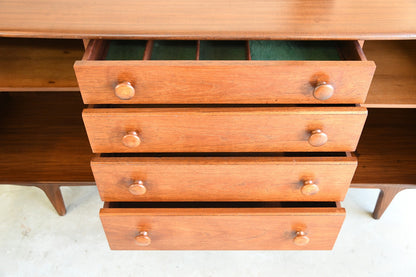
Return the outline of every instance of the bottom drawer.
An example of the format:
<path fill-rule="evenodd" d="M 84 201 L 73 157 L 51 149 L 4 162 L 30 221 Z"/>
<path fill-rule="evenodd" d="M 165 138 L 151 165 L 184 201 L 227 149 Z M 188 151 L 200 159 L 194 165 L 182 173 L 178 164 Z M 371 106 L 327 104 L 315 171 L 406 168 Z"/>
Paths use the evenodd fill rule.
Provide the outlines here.
<path fill-rule="evenodd" d="M 106 202 L 99 214 L 111 249 L 116 250 L 258 250 L 329 250 L 333 247 L 345 217 L 345 211 L 338 202 L 184 202 L 142 202 L 138 203 L 116 202 Z"/>

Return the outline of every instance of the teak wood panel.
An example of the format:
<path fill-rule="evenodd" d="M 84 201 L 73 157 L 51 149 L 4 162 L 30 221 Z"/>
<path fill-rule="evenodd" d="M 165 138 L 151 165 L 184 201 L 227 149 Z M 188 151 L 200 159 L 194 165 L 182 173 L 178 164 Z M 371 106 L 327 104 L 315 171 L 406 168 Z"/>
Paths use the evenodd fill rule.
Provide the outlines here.
<path fill-rule="evenodd" d="M 150 60 L 134 61 L 99 61 L 89 60 L 77 61 L 74 66 L 84 103 L 89 104 L 131 104 L 135 103 L 148 104 L 203 103 L 364 103 L 375 69 L 374 62 L 366 60 L 358 43 L 350 43 L 347 49 L 343 49 L 346 55 L 351 55 L 360 60 L 348 61 L 201 61 L 154 61 Z M 324 101 L 315 99 L 313 93 L 315 86 L 323 82 L 330 84 L 335 88 L 334 96 Z M 116 85 L 123 82 L 130 82 L 135 88 L 135 96 L 128 100 L 123 100 L 117 97 L 114 92 Z M 92 41 L 87 52 L 102 52 L 103 45 Z"/>
<path fill-rule="evenodd" d="M 7 93 L 0 93 L 0 184 L 32 184 L 47 183 L 64 185 L 78 183 L 88 183 L 93 184 L 94 180 L 89 163 L 92 156 L 84 126 L 80 115 L 84 107 L 79 92 L 11 92 Z"/>
<path fill-rule="evenodd" d="M 251 108 L 89 108 L 84 110 L 83 118 L 92 149 L 94 153 L 141 152 L 270 152 L 313 151 L 355 151 L 367 114 L 367 109 L 359 107 L 253 107 Z M 308 141 L 312 131 L 321 129 L 328 137 L 327 143 L 318 147 L 311 146 Z M 140 145 L 136 147 L 126 147 L 122 142 L 123 137 L 130 131 L 136 131 L 141 141 Z"/>
<path fill-rule="evenodd" d="M 204 0 L 180 0 L 176 1 L 166 0 L 122 0 L 116 1 L 108 0 L 94 1 L 72 0 L 46 0 L 42 1 L 24 0 L 0 1 L 0 36 L 52 37 L 79 38 L 115 38 L 212 39 L 334 39 L 363 39 L 416 38 L 416 5 L 414 0 L 397 0 L 393 1 L 379 0 L 366 1 L 358 0 L 321 0 L 317 1 L 303 0 L 278 0 L 268 1 L 234 0 L 225 2 L 221 0 L 212 0 L 208 2 Z"/>
<path fill-rule="evenodd" d="M 415 142 L 416 132 L 416 109 L 369 109 L 369 116 L 357 149 L 358 164 L 357 170 L 352 182 L 356 184 L 379 184 L 416 185 L 416 146 Z M 386 138 L 386 140 L 380 139 L 381 138 Z"/>
<path fill-rule="evenodd" d="M 416 108 L 416 41 L 370 41 L 363 46 L 367 55 L 370 59 L 375 60 L 377 64 L 377 69 L 372 84 L 371 84 L 368 96 L 364 105 L 367 107 L 388 108 Z"/>
<path fill-rule="evenodd" d="M 100 212 L 100 217 L 111 249 L 118 250 L 253 250 L 329 250 L 333 247 L 345 217 L 345 210 L 341 208 L 332 208 L 183 208 L 179 209 L 169 208 L 126 209 L 116 208 L 103 208 Z M 147 231 L 152 243 L 147 246 L 140 246 L 136 244 L 135 237 L 142 231 Z M 308 244 L 299 247 L 293 243 L 297 231 L 304 231 L 310 240 Z"/>
<path fill-rule="evenodd" d="M 77 81 L 73 69 L 73 63 L 81 58 L 84 52 L 82 44 L 79 40 L 58 40 L 36 39 L 14 39 L 0 38 L 0 91 L 79 91 Z"/>
<path fill-rule="evenodd" d="M 91 165 L 102 201 L 343 201 L 357 165 L 356 158 L 352 157 L 165 157 L 161 158 L 143 157 L 139 158 L 127 157 L 98 157 L 93 159 Z M 313 195 L 304 195 L 301 190 L 303 183 L 308 180 L 313 181 L 319 188 L 319 192 Z M 135 195 L 129 192 L 129 186 L 136 181 L 142 181 L 147 191 L 142 195 Z"/>

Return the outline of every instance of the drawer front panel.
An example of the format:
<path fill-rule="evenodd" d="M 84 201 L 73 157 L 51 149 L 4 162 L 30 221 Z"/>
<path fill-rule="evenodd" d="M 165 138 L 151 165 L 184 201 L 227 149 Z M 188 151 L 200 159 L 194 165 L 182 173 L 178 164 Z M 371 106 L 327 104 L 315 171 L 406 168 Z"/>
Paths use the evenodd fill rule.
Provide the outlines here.
<path fill-rule="evenodd" d="M 82 96 L 85 104 L 173 104 L 252 103 L 266 104 L 281 103 L 364 103 L 375 69 L 375 63 L 367 60 L 358 42 L 339 42 L 337 49 L 328 49 L 338 51 L 341 60 L 313 60 L 313 57 L 306 56 L 300 58 L 312 60 L 291 60 L 297 57 L 285 57 L 289 60 L 218 60 L 214 57 L 210 60 L 152 60 L 151 47 L 144 52 L 137 51 L 136 55 L 127 58 L 136 60 L 95 60 L 105 57 L 107 41 L 92 40 L 82 61 L 77 61 L 74 67 Z M 326 95 L 325 87 L 320 93 L 314 90 L 324 83 L 333 87 L 333 92 L 330 96 Z M 129 83 L 128 88 L 119 94 L 117 85 Z M 175 56 L 164 58 L 169 59 L 181 58 L 179 53 Z M 315 51 L 320 59 L 318 51 L 329 51 L 325 48 Z M 306 49 L 311 52 L 313 45 Z M 196 53 L 191 59 L 197 59 Z M 211 41 L 204 44 L 216 43 Z"/>
<path fill-rule="evenodd" d="M 180 157 L 151 158 L 147 157 L 136 158 L 130 157 L 115 158 L 109 157 L 99 157 L 93 159 L 91 165 L 100 194 L 103 201 L 343 201 L 357 165 L 356 158 L 352 157 Z"/>
<path fill-rule="evenodd" d="M 116 250 L 251 250 L 332 250 L 345 216 L 345 210 L 340 208 L 216 208 L 148 209 L 119 209 L 105 208 L 100 211 L 101 220 L 111 249 Z"/>
<path fill-rule="evenodd" d="M 81 61 L 76 63 L 75 69 L 80 89 L 85 104 L 133 103 L 150 104 L 195 103 L 324 103 L 364 103 L 371 82 L 375 67 L 373 62 L 365 61 L 252 61 L 243 62 L 221 61 L 216 62 L 206 61 L 127 61 L 123 62 L 111 61 Z M 314 98 L 314 90 L 320 80 L 325 80 L 334 87 L 334 95 L 325 101 Z M 115 96 L 115 87 L 122 82 L 130 82 L 135 90 L 134 96 L 126 101 Z"/>
<path fill-rule="evenodd" d="M 139 152 L 282 152 L 305 151 L 355 151 L 367 114 L 367 109 L 360 107 L 260 107 L 256 108 L 147 108 L 135 109 L 131 108 L 121 109 L 93 108 L 84 110 L 83 115 L 84 122 L 93 152 L 98 153 Z"/>

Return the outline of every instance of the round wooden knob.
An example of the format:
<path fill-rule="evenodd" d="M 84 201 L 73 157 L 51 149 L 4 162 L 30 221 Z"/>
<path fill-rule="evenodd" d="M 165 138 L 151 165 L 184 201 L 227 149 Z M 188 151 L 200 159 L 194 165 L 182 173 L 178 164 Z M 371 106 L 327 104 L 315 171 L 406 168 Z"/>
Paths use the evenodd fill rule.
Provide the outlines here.
<path fill-rule="evenodd" d="M 125 135 L 124 135 L 122 139 L 122 143 L 127 147 L 132 148 L 139 146 L 141 142 L 141 140 L 136 131 L 130 131 Z"/>
<path fill-rule="evenodd" d="M 311 180 L 306 180 L 303 185 L 301 189 L 302 194 L 307 195 L 313 195 L 319 192 L 319 188 L 318 185 L 314 184 L 315 183 Z"/>
<path fill-rule="evenodd" d="M 330 84 L 325 83 L 327 82 L 324 82 L 320 83 L 314 88 L 313 95 L 317 100 L 319 100 L 323 101 L 328 99 L 333 96 L 334 91 L 334 87 Z"/>
<path fill-rule="evenodd" d="M 297 233 L 296 231 L 296 236 L 293 240 L 294 244 L 298 246 L 304 246 L 308 244 L 310 240 L 308 236 L 302 231 L 298 231 Z"/>
<path fill-rule="evenodd" d="M 145 187 L 143 182 L 139 180 L 140 181 L 136 181 L 131 184 L 128 189 L 129 189 L 129 192 L 134 195 L 142 195 L 146 193 L 146 187 Z"/>
<path fill-rule="evenodd" d="M 151 240 L 146 231 L 141 231 L 135 238 L 136 244 L 138 244 L 140 246 L 149 246 L 151 244 Z"/>
<path fill-rule="evenodd" d="M 115 88 L 115 95 L 119 98 L 123 100 L 127 100 L 132 98 L 135 94 L 135 89 L 131 84 L 130 82 L 121 82 L 123 83 L 119 83 Z"/>
<path fill-rule="evenodd" d="M 315 147 L 321 146 L 325 144 L 328 140 L 328 138 L 327 136 L 322 130 L 318 129 L 313 131 L 312 131 L 310 136 L 308 140 L 309 144 Z"/>

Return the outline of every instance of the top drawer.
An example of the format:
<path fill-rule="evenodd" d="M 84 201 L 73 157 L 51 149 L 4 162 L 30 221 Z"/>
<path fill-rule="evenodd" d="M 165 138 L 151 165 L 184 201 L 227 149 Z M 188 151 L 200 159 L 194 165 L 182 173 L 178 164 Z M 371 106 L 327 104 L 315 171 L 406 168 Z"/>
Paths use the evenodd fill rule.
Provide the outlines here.
<path fill-rule="evenodd" d="M 213 41 L 115 41 L 91 40 L 82 61 L 77 61 L 74 66 L 83 100 L 87 104 L 222 104 L 230 103 L 259 104 L 280 103 L 284 104 L 299 103 L 311 104 L 316 103 L 364 103 L 375 68 L 374 62 L 366 60 L 364 53 L 357 41 Z"/>

